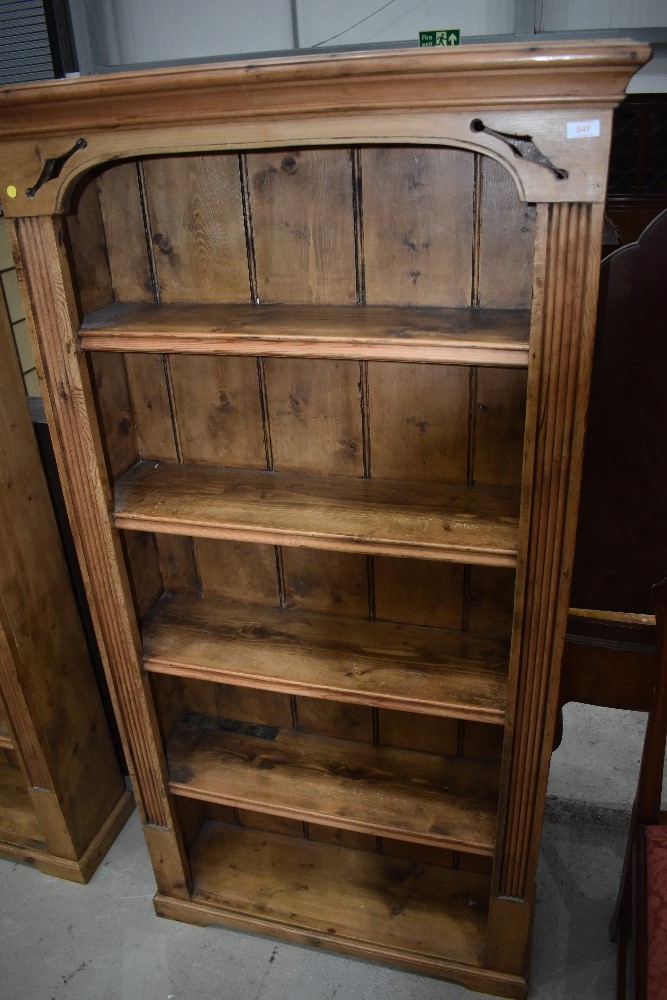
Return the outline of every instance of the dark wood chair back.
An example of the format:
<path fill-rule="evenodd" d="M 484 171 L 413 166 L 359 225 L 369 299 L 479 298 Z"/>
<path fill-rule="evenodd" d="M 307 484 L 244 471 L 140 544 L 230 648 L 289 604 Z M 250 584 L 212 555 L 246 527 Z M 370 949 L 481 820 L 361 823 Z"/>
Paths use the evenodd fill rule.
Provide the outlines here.
<path fill-rule="evenodd" d="M 667 210 L 648 226 L 638 241 L 615 251 L 602 262 L 598 318 L 571 598 L 571 611 L 562 664 L 560 706 L 571 700 L 602 706 L 648 711 L 655 669 L 655 634 L 649 598 L 651 586 L 664 575 L 667 565 L 667 298 Z"/>
<path fill-rule="evenodd" d="M 667 867 L 667 815 L 660 812 L 667 738 L 667 578 L 653 589 L 658 635 L 657 664 L 638 782 L 618 899 L 610 930 L 612 939 L 618 938 L 618 999 L 623 1000 L 628 994 L 638 1000 L 665 1000 L 667 993 Z M 659 864 L 651 863 L 652 857 L 659 860 Z"/>
<path fill-rule="evenodd" d="M 650 613 L 650 587 L 665 574 L 667 556 L 667 210 L 647 227 L 638 242 L 618 249 L 602 262 L 599 307 L 571 600 L 571 607 L 619 612 Z"/>

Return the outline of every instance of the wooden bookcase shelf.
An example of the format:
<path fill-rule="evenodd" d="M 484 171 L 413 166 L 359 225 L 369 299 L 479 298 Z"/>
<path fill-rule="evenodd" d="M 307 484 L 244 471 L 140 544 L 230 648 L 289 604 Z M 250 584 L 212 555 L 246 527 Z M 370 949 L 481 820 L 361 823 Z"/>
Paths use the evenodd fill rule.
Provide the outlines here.
<path fill-rule="evenodd" d="M 86 350 L 141 351 L 173 353 L 344 358 L 386 361 L 423 362 L 527 367 L 530 311 L 526 310 L 375 307 L 354 307 L 270 304 L 258 306 L 205 303 L 162 304 L 140 303 L 115 303 L 83 318 L 80 337 L 81 346 Z"/>
<path fill-rule="evenodd" d="M 158 896 L 155 907 L 165 915 L 214 922 L 221 920 L 248 929 L 265 931 L 328 948 L 341 949 L 366 958 L 384 958 L 413 968 L 417 954 L 423 971 L 458 978 L 466 966 L 482 970 L 489 892 L 489 876 L 405 861 L 401 859 L 314 842 L 299 842 L 290 837 L 228 827 L 221 823 L 208 822 L 204 824 L 191 852 L 194 906 Z"/>
<path fill-rule="evenodd" d="M 140 462 L 115 483 L 115 523 L 118 528 L 189 535 L 210 538 L 301 546 L 345 552 L 363 550 L 367 553 L 454 561 L 505 567 L 515 566 L 518 529 L 518 491 L 477 487 L 455 487 L 438 483 L 414 483 L 330 476 L 323 476 Z"/>
<path fill-rule="evenodd" d="M 648 50 L 631 42 L 579 42 L 292 58 L 264 63 L 166 69 L 0 95 L 0 190 L 17 190 L 7 205 L 74 527 L 156 876 L 156 912 L 198 924 L 221 923 L 395 963 L 503 996 L 526 997 L 537 863 L 574 542 L 612 112 Z M 58 158 L 85 139 L 31 198 L 42 157 Z M 566 135 L 583 111 L 600 134 L 574 143 Z M 517 157 L 507 136 L 533 142 L 532 155 Z"/>
<path fill-rule="evenodd" d="M 172 730 L 167 745 L 170 788 L 173 794 L 300 820 L 484 855 L 493 856 L 499 773 L 492 766 L 439 755 L 377 746 L 274 728 L 240 726 L 233 721 L 190 715 Z"/>
<path fill-rule="evenodd" d="M 144 668 L 151 672 L 363 705 L 372 705 L 423 714 L 473 720 L 499 725 L 504 724 L 509 650 L 508 640 L 465 632 L 343 617 L 189 597 L 180 595 L 163 597 L 143 624 Z"/>

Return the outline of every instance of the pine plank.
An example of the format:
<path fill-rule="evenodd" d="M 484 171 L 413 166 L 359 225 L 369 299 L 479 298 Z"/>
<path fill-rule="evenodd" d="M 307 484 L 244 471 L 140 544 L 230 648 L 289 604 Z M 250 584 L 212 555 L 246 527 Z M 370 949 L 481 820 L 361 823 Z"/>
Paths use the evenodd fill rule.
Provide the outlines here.
<path fill-rule="evenodd" d="M 186 356 L 180 355 L 169 359 L 173 388 L 175 433 L 178 437 L 182 462 L 266 468 L 266 458 L 256 360 L 249 357 L 222 357 Z"/>
<path fill-rule="evenodd" d="M 371 437 L 371 467 L 373 477 L 404 480 L 427 480 L 463 484 L 467 483 L 469 387 L 470 375 L 468 366 L 370 363 L 368 367 L 368 394 Z"/>
<path fill-rule="evenodd" d="M 268 418 L 271 435 L 274 468 L 279 471 L 296 471 L 358 476 L 363 474 L 362 424 L 359 389 L 359 364 L 349 360 L 332 361 L 323 359 L 267 358 L 264 364 Z"/>
<path fill-rule="evenodd" d="M 529 311 L 524 309 L 414 308 L 374 305 L 361 307 L 341 305 L 236 305 L 205 303 L 150 304 L 135 302 L 118 302 L 88 314 L 83 321 L 80 334 L 81 347 L 90 350 L 223 354 L 275 355 L 474 364 L 528 366 Z"/>
<path fill-rule="evenodd" d="M 366 557 L 358 553 L 319 551 L 293 547 L 285 547 L 282 552 L 285 603 L 288 608 L 298 608 L 309 611 L 324 612 L 331 615 L 366 619 L 369 612 L 369 601 Z"/>
<path fill-rule="evenodd" d="M 141 458 L 165 461 L 177 461 L 177 450 L 167 383 L 166 360 L 163 355 L 131 353 L 124 356 L 125 360 L 128 388 L 134 419 L 138 451 Z"/>
<path fill-rule="evenodd" d="M 267 930 L 296 928 L 299 936 L 357 953 L 394 958 L 416 956 L 448 959 L 479 967 L 482 961 L 489 887 L 488 877 L 399 860 L 325 844 L 299 841 L 292 838 L 206 823 L 192 849 L 193 899 L 220 907 L 234 916 L 253 918 Z"/>
<path fill-rule="evenodd" d="M 473 719 L 502 725 L 505 717 L 507 642 L 456 631 L 332 616 L 310 612 L 277 609 L 179 596 L 163 598 L 143 625 L 144 665 L 150 671 L 203 679 L 365 705 L 371 704 L 429 714 Z"/>
<path fill-rule="evenodd" d="M 97 186 L 93 178 L 88 178 L 78 194 L 76 214 L 68 215 L 64 218 L 64 228 L 68 236 L 71 250 L 71 266 L 76 276 L 77 292 L 81 310 L 85 313 L 102 308 L 115 300 L 110 268 L 106 248 L 106 238 L 104 222 L 101 212 Z"/>
<path fill-rule="evenodd" d="M 196 555 L 203 596 L 223 598 L 227 601 L 245 601 L 269 605 L 278 605 L 280 601 L 277 576 L 276 555 L 274 547 L 266 545 L 255 545 L 245 542 L 222 541 L 198 538 L 193 543 Z"/>
<path fill-rule="evenodd" d="M 140 187 L 140 165 L 132 161 L 110 165 L 101 172 L 97 180 L 98 195 L 104 230 L 103 246 L 113 288 L 113 298 L 117 300 L 129 299 L 133 301 L 152 302 L 154 298 L 153 276 L 151 269 Z"/>
<path fill-rule="evenodd" d="M 346 148 L 276 150 L 248 153 L 247 158 L 248 191 L 256 272 L 256 297 L 258 302 L 354 303 L 356 299 L 355 251 L 351 155 Z"/>
<path fill-rule="evenodd" d="M 174 794 L 352 830 L 469 851 L 488 856 L 493 854 L 499 770 L 455 757 L 376 746 L 352 740 L 279 729 L 274 739 L 221 729 L 217 718 L 189 714 L 170 734 L 167 749 L 170 789 Z"/>
<path fill-rule="evenodd" d="M 411 711 L 399 711 L 383 708 L 378 711 L 377 741 L 379 745 L 429 753 L 457 755 L 459 750 L 461 722 L 457 718 L 434 715 L 417 714 Z M 478 724 L 502 734 L 502 727 Z"/>
<path fill-rule="evenodd" d="M 366 294 L 368 303 L 423 306 L 468 306 L 471 302 L 473 224 L 474 156 L 463 150 L 408 147 L 400 148 L 373 146 L 361 150 Z"/>
<path fill-rule="evenodd" d="M 115 483 L 115 525 L 120 528 L 318 548 L 417 557 L 511 567 L 516 561 L 518 494 L 513 490 L 459 487 L 427 483 L 411 483 L 231 469 L 139 462 Z"/>
<path fill-rule="evenodd" d="M 361 741 L 368 745 L 373 744 L 374 712 L 370 705 L 361 705 L 315 697 L 306 697 L 302 695 L 294 699 L 296 707 L 295 718 L 292 727 L 302 733 L 309 733 L 315 736 L 328 736 L 340 739 Z"/>
<path fill-rule="evenodd" d="M 481 176 L 479 270 L 479 303 L 485 307 L 505 308 L 530 307 L 532 295 L 532 281 L 535 235 L 535 207 L 520 200 L 514 181 L 504 166 L 489 157 L 483 156 L 480 165 Z"/>
<path fill-rule="evenodd" d="M 250 293 L 238 157 L 234 153 L 188 157 L 177 156 L 150 158 L 143 161 L 143 167 L 156 279 L 161 301 L 170 302 L 186 300 L 248 302 Z"/>
<path fill-rule="evenodd" d="M 124 358 L 120 355 L 112 355 L 96 352 L 90 356 L 91 367 L 95 383 L 97 405 L 104 434 L 104 444 L 107 462 L 112 476 L 116 476 L 128 470 L 137 459 L 138 452 L 132 405 L 128 385 Z"/>
<path fill-rule="evenodd" d="M 463 619 L 463 593 L 464 567 L 456 564 L 421 560 L 400 560 L 377 556 L 374 560 L 375 605 L 375 616 L 381 620 L 456 629 L 460 627 Z"/>
<path fill-rule="evenodd" d="M 474 415 L 474 452 L 472 472 L 474 483 L 492 486 L 510 486 L 519 484 L 521 480 L 526 406 L 526 371 L 517 369 L 482 368 L 477 373 Z"/>
<path fill-rule="evenodd" d="M 27 790 L 24 776 L 20 770 L 8 767 L 0 767 L 0 841 L 23 847 L 45 848 L 44 835 L 40 827 Z"/>

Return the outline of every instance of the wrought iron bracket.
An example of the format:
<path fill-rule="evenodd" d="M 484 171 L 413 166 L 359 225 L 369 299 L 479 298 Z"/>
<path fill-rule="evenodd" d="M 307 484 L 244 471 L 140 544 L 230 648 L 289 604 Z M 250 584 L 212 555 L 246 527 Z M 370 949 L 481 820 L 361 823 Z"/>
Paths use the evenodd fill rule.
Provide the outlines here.
<path fill-rule="evenodd" d="M 515 156 L 529 161 L 546 168 L 552 172 L 559 181 L 568 178 L 568 171 L 553 164 L 539 149 L 535 144 L 531 136 L 521 136 L 497 131 L 485 125 L 482 120 L 477 118 L 472 121 L 470 127 L 473 132 L 482 132 L 496 138 L 510 146 Z"/>
<path fill-rule="evenodd" d="M 43 166 L 40 176 L 33 186 L 26 189 L 25 193 L 28 198 L 33 199 L 36 195 L 37 191 L 47 182 L 58 177 L 68 159 L 76 152 L 87 147 L 87 141 L 83 138 L 79 138 L 73 146 L 66 152 L 60 156 L 46 159 Z"/>

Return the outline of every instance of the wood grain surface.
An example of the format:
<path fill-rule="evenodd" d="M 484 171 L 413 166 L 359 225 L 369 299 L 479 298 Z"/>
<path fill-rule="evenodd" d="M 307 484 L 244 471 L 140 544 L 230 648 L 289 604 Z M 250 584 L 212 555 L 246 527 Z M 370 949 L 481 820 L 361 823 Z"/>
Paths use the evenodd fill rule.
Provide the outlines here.
<path fill-rule="evenodd" d="M 498 772 L 486 764 L 478 764 L 453 757 L 369 745 L 365 743 L 280 729 L 273 738 L 224 730 L 217 718 L 189 715 L 171 732 L 167 748 L 170 790 L 175 794 L 353 830 L 488 855 L 493 855 Z"/>
<path fill-rule="evenodd" d="M 503 724 L 508 648 L 506 641 L 455 631 L 331 617 L 327 614 L 281 609 L 180 597 L 163 599 L 145 623 L 143 633 L 144 663 L 148 670 L 281 691 L 315 695 L 319 697 L 485 721 Z"/>
<path fill-rule="evenodd" d="M 115 526 L 128 529 L 296 545 L 345 551 L 363 551 L 501 566 L 514 566 L 516 555 L 517 499 L 515 490 L 457 488 L 440 484 L 412 483 L 239 470 L 140 462 L 115 484 Z"/>
<path fill-rule="evenodd" d="M 283 355 L 302 357 L 330 357 L 523 366 L 527 365 L 529 313 L 523 309 L 415 308 L 373 304 L 365 307 L 293 305 L 230 306 L 223 303 L 157 305 L 118 301 L 83 318 L 80 339 L 83 349 L 96 350 L 218 354 Z"/>

